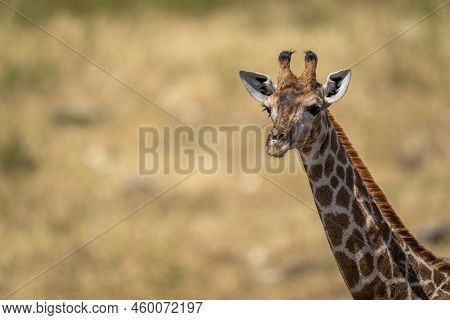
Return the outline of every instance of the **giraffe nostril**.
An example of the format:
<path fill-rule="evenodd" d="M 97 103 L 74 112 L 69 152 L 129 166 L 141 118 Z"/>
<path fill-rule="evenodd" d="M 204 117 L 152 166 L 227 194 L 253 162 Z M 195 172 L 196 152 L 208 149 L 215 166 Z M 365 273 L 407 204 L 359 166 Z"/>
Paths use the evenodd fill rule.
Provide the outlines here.
<path fill-rule="evenodd" d="M 279 133 L 276 137 L 276 139 L 281 141 L 285 140 L 287 136 L 286 135 L 285 133 Z"/>

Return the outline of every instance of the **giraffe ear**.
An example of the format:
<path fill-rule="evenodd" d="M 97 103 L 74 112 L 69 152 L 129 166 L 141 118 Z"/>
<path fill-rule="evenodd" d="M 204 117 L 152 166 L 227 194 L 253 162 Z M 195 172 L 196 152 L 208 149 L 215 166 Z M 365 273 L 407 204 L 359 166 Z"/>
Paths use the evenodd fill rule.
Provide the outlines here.
<path fill-rule="evenodd" d="M 351 69 L 345 69 L 330 74 L 327 79 L 326 83 L 323 85 L 324 93 L 324 99 L 326 103 L 330 104 L 335 102 L 342 98 L 346 92 L 351 78 Z"/>
<path fill-rule="evenodd" d="M 257 100 L 264 103 L 270 95 L 272 95 L 276 88 L 272 81 L 270 77 L 264 74 L 254 72 L 240 71 L 239 74 L 240 78 L 244 85 L 244 86 L 251 96 Z"/>

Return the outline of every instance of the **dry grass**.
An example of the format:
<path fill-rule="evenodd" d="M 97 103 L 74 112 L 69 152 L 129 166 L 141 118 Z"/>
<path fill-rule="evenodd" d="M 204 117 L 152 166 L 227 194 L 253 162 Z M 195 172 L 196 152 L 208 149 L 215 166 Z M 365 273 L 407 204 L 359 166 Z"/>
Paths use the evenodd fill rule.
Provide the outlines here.
<path fill-rule="evenodd" d="M 143 125 L 179 125 L 175 121 L 36 29 L 14 21 L 16 17 L 4 14 L 0 24 L 1 51 L 0 58 L 1 113 L 0 118 L 0 240 L 2 252 L 0 259 L 0 294 L 5 294 L 54 261 L 180 179 L 176 174 L 137 178 L 137 127 Z M 303 206 L 256 175 L 220 174 L 209 176 L 196 175 L 53 270 L 18 293 L 14 298 L 130 298 L 224 298 L 247 299 L 350 298 L 333 259 L 318 217 Z M 419 18 L 440 2 L 431 0 L 424 9 L 421 1 L 411 5 L 381 3 L 334 5 L 318 2 L 305 8 L 298 4 L 280 5 L 270 2 L 262 6 L 235 6 L 199 16 L 149 9 L 130 16 L 97 13 L 89 18 L 61 12 L 41 21 L 47 28 L 146 94 L 159 104 L 191 125 L 261 123 L 264 119 L 256 103 L 247 96 L 237 76 L 237 70 L 246 69 L 277 75 L 277 53 L 284 48 L 313 49 L 319 55 L 319 77 L 323 80 L 328 73 L 349 65 L 373 48 Z M 414 231 L 435 223 L 448 223 L 449 157 L 449 64 L 450 40 L 447 34 L 449 23 L 445 10 L 356 68 L 347 96 L 332 111 L 343 126 L 404 222 Z M 294 194 L 313 203 L 305 175 L 282 174 L 270 176 Z M 438 255 L 450 257 L 450 240 L 431 247 Z M 294 70 L 301 70 L 301 54 L 294 57 Z M 74 114 L 82 116 L 68 123 L 58 120 Z"/>

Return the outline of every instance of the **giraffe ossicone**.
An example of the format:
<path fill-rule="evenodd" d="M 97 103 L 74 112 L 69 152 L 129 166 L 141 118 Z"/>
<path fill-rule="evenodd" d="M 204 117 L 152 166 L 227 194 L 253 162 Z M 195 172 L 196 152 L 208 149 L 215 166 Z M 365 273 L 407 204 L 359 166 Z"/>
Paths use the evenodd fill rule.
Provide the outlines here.
<path fill-rule="evenodd" d="M 301 75 L 297 76 L 291 71 L 290 64 L 293 51 L 282 51 L 278 57 L 279 67 L 277 86 L 266 74 L 252 72 L 240 71 L 240 77 L 249 94 L 263 104 L 273 122 L 273 127 L 268 136 L 266 144 L 266 152 L 271 156 L 282 157 L 291 149 L 298 149 L 308 177 L 315 202 L 331 248 L 345 282 L 353 297 L 357 299 L 450 299 L 450 264 L 448 260 L 436 257 L 433 253 L 424 248 L 408 231 L 390 205 L 386 197 L 371 175 L 341 127 L 328 110 L 331 104 L 342 98 L 346 92 L 351 78 L 351 70 L 345 69 L 330 74 L 324 84 L 318 83 L 316 77 L 317 55 L 311 51 L 306 51 L 304 60 L 305 66 Z"/>

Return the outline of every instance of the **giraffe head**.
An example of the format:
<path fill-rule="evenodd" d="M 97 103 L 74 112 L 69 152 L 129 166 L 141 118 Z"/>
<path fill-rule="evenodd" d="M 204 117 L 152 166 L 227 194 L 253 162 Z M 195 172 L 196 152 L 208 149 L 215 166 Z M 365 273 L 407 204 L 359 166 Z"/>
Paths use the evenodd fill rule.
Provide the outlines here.
<path fill-rule="evenodd" d="M 289 150 L 297 147 L 300 151 L 310 149 L 320 136 L 322 123 L 321 119 L 326 116 L 326 109 L 345 94 L 352 74 L 349 69 L 337 71 L 329 75 L 325 84 L 321 85 L 316 79 L 317 55 L 311 51 L 307 51 L 305 55 L 305 68 L 300 76 L 294 75 L 290 68 L 291 57 L 294 51 L 282 51 L 278 59 L 279 64 L 278 85 L 274 84 L 269 76 L 260 73 L 240 71 L 240 77 L 246 89 L 254 98 L 262 103 L 264 108 L 268 113 L 273 122 L 273 127 L 268 137 L 266 145 L 266 151 L 270 156 L 281 157 Z"/>

